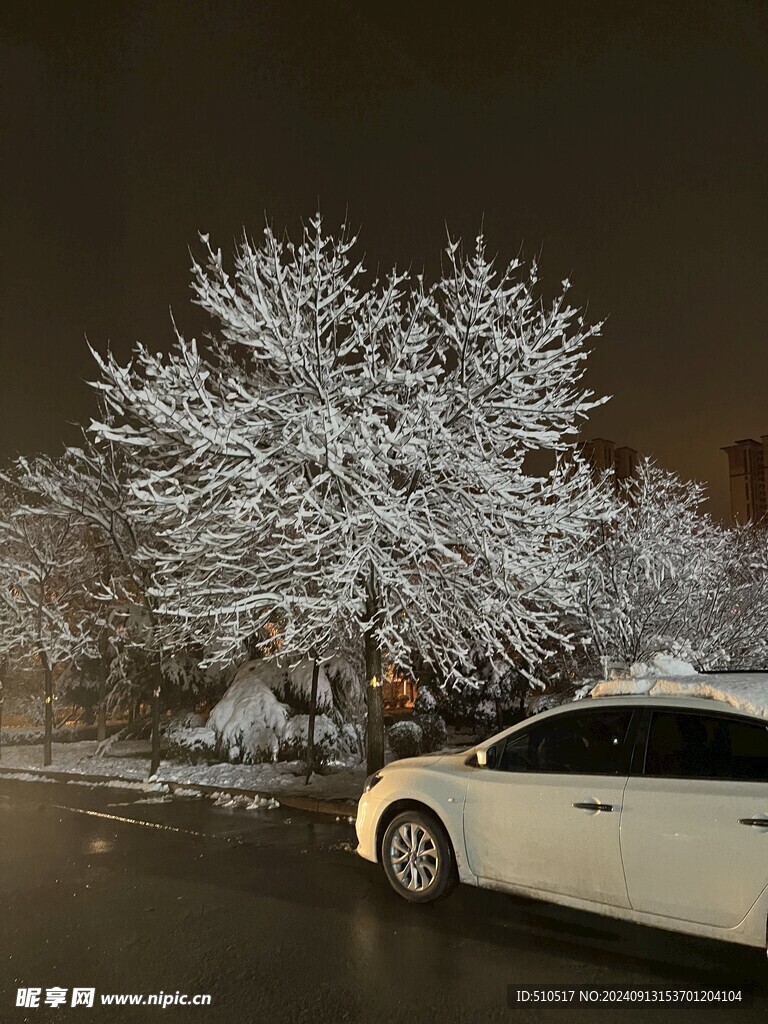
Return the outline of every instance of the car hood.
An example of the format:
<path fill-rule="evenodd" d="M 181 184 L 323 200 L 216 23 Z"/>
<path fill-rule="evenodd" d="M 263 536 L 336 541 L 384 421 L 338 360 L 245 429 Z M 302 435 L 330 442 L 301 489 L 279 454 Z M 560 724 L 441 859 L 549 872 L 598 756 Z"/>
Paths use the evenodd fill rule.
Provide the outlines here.
<path fill-rule="evenodd" d="M 386 765 L 383 771 L 389 772 L 393 770 L 398 770 L 402 768 L 412 769 L 417 767 L 422 768 L 430 767 L 450 755 L 441 753 L 435 754 L 420 755 L 415 757 L 404 758 L 393 761 Z"/>

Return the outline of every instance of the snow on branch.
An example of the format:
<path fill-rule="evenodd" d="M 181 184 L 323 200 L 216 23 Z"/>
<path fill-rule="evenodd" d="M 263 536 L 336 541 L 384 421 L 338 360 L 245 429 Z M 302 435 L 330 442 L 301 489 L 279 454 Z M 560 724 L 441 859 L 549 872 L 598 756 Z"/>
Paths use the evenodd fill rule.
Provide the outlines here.
<path fill-rule="evenodd" d="M 279 628 L 283 654 L 330 651 L 371 634 L 380 650 L 406 669 L 416 656 L 458 682 L 471 675 L 474 651 L 536 665 L 554 639 L 564 642 L 561 611 L 573 605 L 574 578 L 595 522 L 609 514 L 605 488 L 595 485 L 575 446 L 578 429 L 599 400 L 581 382 L 590 341 L 599 333 L 567 300 L 567 282 L 557 300 L 546 306 L 537 294 L 537 270 L 514 261 L 503 267 L 487 257 L 482 236 L 468 257 L 457 242 L 449 241 L 443 275 L 435 284 L 394 271 L 379 280 L 369 280 L 348 231 L 328 235 L 319 216 L 308 223 L 298 244 L 276 237 L 268 226 L 260 243 L 243 239 L 231 268 L 205 238 L 206 258 L 192 265 L 194 297 L 218 326 L 205 350 L 177 334 L 175 348 L 165 359 L 139 347 L 128 367 L 96 355 L 105 416 L 90 428 L 100 443 L 112 443 L 130 463 L 131 510 L 142 536 L 139 555 L 152 570 L 151 596 L 168 635 L 191 637 L 229 653 L 268 625 Z M 532 476 L 526 461 L 531 451 L 553 452 L 555 467 L 548 475 Z"/>

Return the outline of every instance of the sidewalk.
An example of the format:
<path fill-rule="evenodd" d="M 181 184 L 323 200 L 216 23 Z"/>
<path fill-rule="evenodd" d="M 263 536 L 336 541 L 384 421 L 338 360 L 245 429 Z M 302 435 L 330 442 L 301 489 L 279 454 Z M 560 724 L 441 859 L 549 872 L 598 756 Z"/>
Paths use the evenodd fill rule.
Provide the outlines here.
<path fill-rule="evenodd" d="M 158 773 L 148 780 L 148 749 L 144 743 L 123 744 L 131 748 L 120 757 L 94 758 L 93 753 L 96 743 L 54 744 L 53 765 L 41 768 L 42 752 L 40 747 L 4 747 L 0 756 L 0 778 L 16 778 L 22 781 L 48 781 L 72 784 L 134 788 L 142 786 L 164 785 L 171 794 L 178 790 L 197 793 L 205 797 L 223 793 L 252 799 L 277 800 L 280 805 L 314 813 L 345 817 L 354 816 L 365 773 L 363 766 L 344 768 L 328 776 L 313 776 L 308 787 L 297 773 L 298 766 L 292 763 L 273 765 L 188 765 L 162 761 Z"/>

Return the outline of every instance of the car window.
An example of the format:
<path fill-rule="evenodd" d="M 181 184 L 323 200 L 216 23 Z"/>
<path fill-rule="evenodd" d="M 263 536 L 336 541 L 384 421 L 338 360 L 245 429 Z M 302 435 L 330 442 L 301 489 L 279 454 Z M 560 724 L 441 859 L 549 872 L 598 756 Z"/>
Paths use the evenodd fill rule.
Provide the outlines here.
<path fill-rule="evenodd" d="M 501 771 L 615 775 L 619 773 L 623 746 L 632 715 L 632 709 L 604 709 L 556 716 L 510 736 L 505 745 L 497 768 Z"/>
<path fill-rule="evenodd" d="M 645 775 L 681 778 L 702 778 L 728 780 L 768 781 L 768 727 L 729 716 L 683 712 L 653 711 L 645 760 Z"/>

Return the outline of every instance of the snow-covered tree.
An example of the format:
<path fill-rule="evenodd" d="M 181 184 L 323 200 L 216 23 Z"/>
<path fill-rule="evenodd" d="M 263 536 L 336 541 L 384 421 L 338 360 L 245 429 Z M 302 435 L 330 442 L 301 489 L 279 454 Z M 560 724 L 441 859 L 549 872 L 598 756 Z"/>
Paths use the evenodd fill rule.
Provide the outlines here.
<path fill-rule="evenodd" d="M 175 350 L 165 360 L 140 347 L 129 367 L 99 358 L 101 391 L 109 417 L 93 426 L 99 436 L 132 452 L 134 512 L 145 527 L 143 553 L 154 569 L 152 590 L 171 630 L 233 650 L 268 624 L 279 629 L 282 655 L 325 657 L 341 644 L 360 642 L 365 646 L 369 766 L 383 761 L 381 659 L 408 669 L 414 655 L 437 668 L 449 684 L 471 681 L 477 649 L 487 658 L 536 664 L 559 631 L 557 613 L 569 600 L 583 542 L 606 502 L 574 448 L 580 423 L 597 401 L 580 383 L 589 339 L 597 333 L 567 301 L 568 281 L 551 305 L 537 297 L 537 267 L 525 270 L 517 259 L 498 269 L 480 237 L 469 256 L 456 241 L 447 247 L 444 274 L 434 286 L 398 273 L 365 286 L 362 265 L 351 257 L 355 238 L 326 236 L 317 216 L 297 246 L 266 229 L 261 246 L 245 239 L 237 252 L 232 276 L 209 244 L 205 262 L 193 264 L 195 298 L 215 320 L 215 335 L 205 354 L 178 334 Z M 555 466 L 547 476 L 532 476 L 525 460 L 541 448 L 554 453 Z"/>
<path fill-rule="evenodd" d="M 628 667 L 636 662 L 647 662 L 658 652 L 682 657 L 701 668 L 724 667 L 758 667 L 766 662 L 768 626 L 768 538 L 758 529 L 747 527 L 728 529 L 718 524 L 701 508 L 707 496 L 701 484 L 685 481 L 647 459 L 641 462 L 636 478 L 619 486 L 616 517 L 596 529 L 593 554 L 581 588 L 581 617 L 593 657 L 592 671 Z"/>
<path fill-rule="evenodd" d="M 44 725 L 44 765 L 50 765 L 52 757 L 54 674 L 58 668 L 93 652 L 88 634 L 83 630 L 80 613 L 91 570 L 88 549 L 81 532 L 71 517 L 49 515 L 46 510 L 6 506 L 0 518 L 0 655 L 36 663 L 43 677 Z"/>
<path fill-rule="evenodd" d="M 93 566 L 91 584 L 82 611 L 81 628 L 91 636 L 101 668 L 98 678 L 99 739 L 106 737 L 106 709 L 149 693 L 152 701 L 152 749 L 150 775 L 156 771 L 160 760 L 160 718 L 164 660 L 172 657 L 175 650 L 167 645 L 156 628 L 155 603 L 150 593 L 151 564 L 139 556 L 142 526 L 133 519 L 127 482 L 130 472 L 128 453 L 107 442 L 95 446 L 87 435 L 80 448 L 67 448 L 59 458 L 19 459 L 19 480 L 24 492 L 37 498 L 51 515 L 76 526 L 89 537 Z"/>
<path fill-rule="evenodd" d="M 762 671 L 768 669 L 768 534 L 763 526 L 748 524 L 735 526 L 725 530 L 720 544 L 709 546 L 702 556 L 702 571 L 698 586 L 693 590 L 687 624 L 681 628 L 677 648 L 682 656 L 702 669 L 711 670 L 726 668 Z"/>

